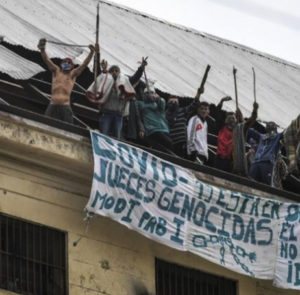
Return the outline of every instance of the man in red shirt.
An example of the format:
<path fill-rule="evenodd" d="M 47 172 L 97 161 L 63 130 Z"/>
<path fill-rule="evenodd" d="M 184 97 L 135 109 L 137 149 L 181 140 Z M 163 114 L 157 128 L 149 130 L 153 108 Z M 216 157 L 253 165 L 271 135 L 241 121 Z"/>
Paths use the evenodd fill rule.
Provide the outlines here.
<path fill-rule="evenodd" d="M 215 162 L 215 168 L 228 172 L 233 172 L 233 163 L 234 141 L 233 143 L 234 137 L 234 130 L 238 123 L 243 123 L 243 117 L 241 112 L 239 109 L 235 112 L 237 113 L 229 112 L 226 115 L 225 124 L 220 130 L 218 134 L 218 143 Z M 243 131 L 246 135 L 247 130 L 255 123 L 257 116 L 258 103 L 253 103 L 253 110 L 251 116 L 243 126 Z M 230 100 L 229 98 L 225 98 L 224 102 Z"/>
<path fill-rule="evenodd" d="M 228 172 L 232 172 L 233 164 L 233 130 L 237 122 L 236 115 L 232 112 L 230 112 L 226 114 L 225 124 L 221 129 L 218 134 L 218 142 L 215 163 L 215 167 L 221 170 L 227 171 Z"/>

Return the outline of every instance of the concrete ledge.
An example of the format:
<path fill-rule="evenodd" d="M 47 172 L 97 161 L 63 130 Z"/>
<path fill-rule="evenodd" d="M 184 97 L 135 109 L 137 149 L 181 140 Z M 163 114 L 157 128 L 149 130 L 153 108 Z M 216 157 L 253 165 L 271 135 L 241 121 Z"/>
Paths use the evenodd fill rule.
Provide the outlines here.
<path fill-rule="evenodd" d="M 7 155 L 17 159 L 40 165 L 44 167 L 55 169 L 86 178 L 91 177 L 93 169 L 93 164 L 91 144 L 88 138 L 40 123 L 9 114 L 5 113 L 0 113 L 0 154 Z"/>

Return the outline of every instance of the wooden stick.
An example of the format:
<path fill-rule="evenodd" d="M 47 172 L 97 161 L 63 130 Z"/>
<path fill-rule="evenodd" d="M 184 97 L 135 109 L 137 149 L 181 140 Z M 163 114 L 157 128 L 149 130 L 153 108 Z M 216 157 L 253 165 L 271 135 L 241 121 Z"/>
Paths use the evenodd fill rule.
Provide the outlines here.
<path fill-rule="evenodd" d="M 208 75 L 209 69 L 210 71 L 211 66 L 208 64 L 206 68 L 205 72 L 200 85 L 200 89 L 202 89 L 204 86 L 206 82 Z"/>
<path fill-rule="evenodd" d="M 96 94 L 97 90 L 97 82 L 98 70 L 97 72 L 98 67 L 99 59 L 98 61 L 98 56 L 97 52 L 95 52 L 94 59 L 94 91 Z M 96 39 L 95 46 L 99 46 L 99 12 L 100 2 L 98 2 L 97 7 L 96 25 Z"/>
<path fill-rule="evenodd" d="M 252 67 L 253 75 L 253 79 L 254 93 L 254 102 L 256 102 L 256 76 L 254 67 Z"/>
<path fill-rule="evenodd" d="M 200 91 L 204 90 L 204 86 L 206 82 L 208 75 L 209 69 L 210 71 L 211 66 L 208 64 L 207 66 L 203 77 L 199 88 L 198 87 L 197 93 L 195 97 L 195 101 L 199 101 L 200 97 L 202 93 Z"/>
<path fill-rule="evenodd" d="M 238 108 L 238 98 L 237 85 L 237 81 L 236 76 L 237 70 L 233 65 L 234 84 L 235 88 L 235 95 L 236 107 L 236 111 Z"/>

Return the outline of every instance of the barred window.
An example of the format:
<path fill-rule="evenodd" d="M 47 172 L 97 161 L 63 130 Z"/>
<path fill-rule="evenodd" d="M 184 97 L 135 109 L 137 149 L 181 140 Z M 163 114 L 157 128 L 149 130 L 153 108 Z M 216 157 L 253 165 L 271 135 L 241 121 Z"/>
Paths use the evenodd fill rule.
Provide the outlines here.
<path fill-rule="evenodd" d="M 222 277 L 210 274 L 197 270 L 184 267 L 157 259 L 156 260 L 156 295 L 237 295 L 237 281 L 232 280 Z"/>
<path fill-rule="evenodd" d="M 0 288 L 15 292 L 20 294 L 41 295 L 63 295 L 67 294 L 66 270 L 66 238 L 65 233 L 51 228 L 27 222 L 0 214 Z"/>

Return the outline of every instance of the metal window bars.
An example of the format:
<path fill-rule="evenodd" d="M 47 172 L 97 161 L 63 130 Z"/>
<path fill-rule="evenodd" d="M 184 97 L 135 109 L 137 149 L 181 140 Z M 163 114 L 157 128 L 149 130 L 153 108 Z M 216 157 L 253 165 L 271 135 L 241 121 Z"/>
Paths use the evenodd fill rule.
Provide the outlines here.
<path fill-rule="evenodd" d="M 184 267 L 174 264 L 158 259 L 156 259 L 155 267 L 156 275 L 156 295 L 237 295 L 238 282 L 233 280 L 207 273 L 197 270 Z"/>
<path fill-rule="evenodd" d="M 0 214 L 0 288 L 22 294 L 31 295 L 63 295 L 67 294 L 66 269 L 66 240 L 65 233 L 57 230 Z"/>

